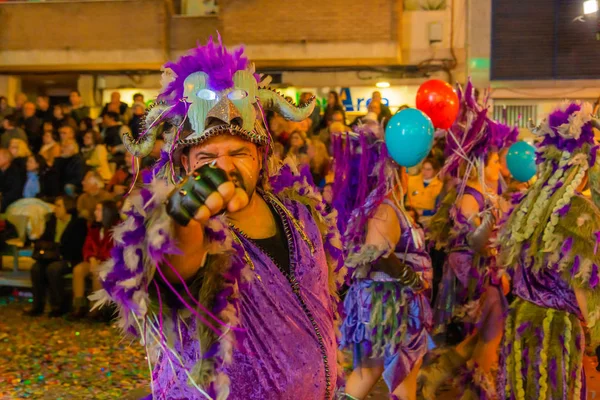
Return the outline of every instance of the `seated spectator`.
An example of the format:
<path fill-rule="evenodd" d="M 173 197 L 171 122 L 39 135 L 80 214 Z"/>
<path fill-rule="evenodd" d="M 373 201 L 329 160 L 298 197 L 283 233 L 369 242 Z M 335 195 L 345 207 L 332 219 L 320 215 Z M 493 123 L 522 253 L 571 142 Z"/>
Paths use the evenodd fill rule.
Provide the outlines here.
<path fill-rule="evenodd" d="M 338 93 L 334 91 L 330 91 L 328 95 L 328 99 L 325 108 L 323 117 L 321 121 L 320 128 L 324 129 L 333 121 L 337 121 L 338 119 L 334 119 L 333 115 L 340 112 L 341 118 L 338 122 L 343 122 L 341 123 L 346 124 L 346 118 L 344 106 L 343 106 Z"/>
<path fill-rule="evenodd" d="M 83 137 L 84 146 L 82 149 L 82 154 L 87 166 L 98 173 L 104 181 L 108 181 L 113 177 L 108 161 L 108 155 L 106 147 L 101 143 L 102 139 L 99 132 L 92 130 L 85 133 Z"/>
<path fill-rule="evenodd" d="M 33 153 L 37 153 L 40 149 L 42 144 L 42 120 L 41 120 L 35 116 L 36 111 L 35 106 L 32 102 L 26 102 L 23 106 L 23 117 L 20 126 L 25 132 L 28 139 L 28 143 Z"/>
<path fill-rule="evenodd" d="M 131 185 L 133 180 L 133 161 L 132 157 L 127 156 L 129 157 L 125 157 L 125 164 L 117 169 L 111 180 L 109 182 L 107 186 L 107 190 L 114 196 L 121 196 L 125 194 Z"/>
<path fill-rule="evenodd" d="M 53 199 L 60 194 L 58 177 L 54 170 L 48 167 L 44 158 L 40 154 L 28 156 L 26 165 L 27 175 L 23 192 L 23 198 L 32 198 L 36 197 L 46 200 Z"/>
<path fill-rule="evenodd" d="M 37 103 L 36 117 L 44 122 L 53 122 L 53 111 L 50 107 L 49 96 L 41 95 L 37 97 L 36 105 Z"/>
<path fill-rule="evenodd" d="M 300 131 L 294 131 L 289 138 L 288 145 L 285 152 L 285 157 L 298 157 L 300 149 L 307 145 L 307 141 L 306 137 L 304 133 Z"/>
<path fill-rule="evenodd" d="M 58 129 L 61 144 L 66 141 L 77 140 L 76 135 L 76 131 L 72 126 L 68 125 L 64 125 L 59 128 L 59 131 Z"/>
<path fill-rule="evenodd" d="M 435 212 L 437 199 L 443 188 L 443 183 L 437 178 L 437 174 L 440 168 L 436 160 L 432 158 L 428 158 L 423 161 L 420 174 L 413 176 L 409 176 L 408 183 L 407 204 L 411 206 L 420 216 L 431 217 Z"/>
<path fill-rule="evenodd" d="M 0 118 L 2 119 L 5 117 L 14 113 L 14 109 L 8 105 L 8 101 L 6 97 L 4 96 L 0 96 Z"/>
<path fill-rule="evenodd" d="M 330 164 L 330 157 L 325 144 L 315 137 L 310 142 L 308 146 L 309 164 L 314 183 L 318 187 L 323 187 L 325 184 L 325 178 L 329 172 Z"/>
<path fill-rule="evenodd" d="M 11 138 L 9 145 L 9 150 L 13 156 L 14 159 L 19 158 L 24 158 L 28 157 L 32 154 L 30 149 L 25 141 L 19 138 Z M 25 164 L 26 160 L 24 160 L 23 165 Z"/>
<path fill-rule="evenodd" d="M 333 133 L 331 128 L 332 124 L 336 124 L 334 126 L 338 127 L 340 126 L 345 127 L 345 118 L 343 112 L 339 111 L 335 111 L 330 114 L 326 122 L 326 127 L 320 130 L 318 134 L 319 139 L 325 144 L 326 147 L 330 152 L 331 148 L 331 134 Z M 349 130 L 342 130 L 342 132 Z"/>
<path fill-rule="evenodd" d="M 132 107 L 132 116 L 129 123 L 129 127 L 131 131 L 133 137 L 137 139 L 142 132 L 144 119 L 145 118 L 146 108 L 143 103 L 134 103 Z"/>
<path fill-rule="evenodd" d="M 13 164 L 13 158 L 11 153 L 6 149 L 1 148 L 0 151 L 0 190 L 1 198 L 0 213 L 4 213 L 9 205 L 21 198 L 23 191 L 23 187 L 25 183 L 24 176 L 25 174 L 20 171 L 20 167 Z"/>
<path fill-rule="evenodd" d="M 111 92 L 111 101 L 104 106 L 100 115 L 102 117 L 109 112 L 115 112 L 121 117 L 125 116 L 128 108 L 127 104 L 121 101 L 121 96 L 119 92 Z"/>
<path fill-rule="evenodd" d="M 111 257 L 110 253 L 113 247 L 112 232 L 112 228 L 120 222 L 119 211 L 115 202 L 111 201 L 104 201 L 97 204 L 94 213 L 94 221 L 89 227 L 83 249 L 83 262 L 74 267 L 73 272 L 73 311 L 72 318 L 77 319 L 84 317 L 88 313 L 87 303 L 85 295 L 85 281 L 88 276 L 91 276 L 92 284 L 92 289 L 94 292 L 102 289 L 98 275 L 100 264 Z M 94 310 L 91 314 L 97 312 L 101 310 Z"/>
<path fill-rule="evenodd" d="M 25 131 L 17 126 L 17 118 L 15 114 L 10 114 L 12 115 L 5 116 L 3 122 L 3 126 L 4 130 L 5 130 L 0 139 L 0 146 L 7 150 L 11 140 L 13 138 L 21 139 L 26 142 L 28 141 Z"/>
<path fill-rule="evenodd" d="M 60 144 L 56 141 L 56 137 L 51 123 L 45 122 L 43 126 L 44 131 L 42 138 L 42 147 L 39 152 L 39 153 L 45 160 L 48 166 L 53 167 L 55 158 L 60 156 L 61 151 Z"/>
<path fill-rule="evenodd" d="M 66 139 L 61 145 L 61 152 L 60 157 L 57 157 L 54 162 L 54 167 L 58 174 L 60 189 L 69 196 L 74 197 L 79 193 L 81 193 L 82 183 L 85 173 L 85 163 L 82 157 L 79 153 L 79 149 L 77 144 L 74 139 Z"/>
<path fill-rule="evenodd" d="M 103 115 L 103 130 L 102 135 L 104 139 L 104 144 L 106 145 L 107 149 L 112 156 L 112 158 L 117 164 L 122 165 L 126 150 L 122 142 L 122 134 L 125 132 L 130 132 L 127 126 L 123 125 L 118 114 L 110 111 Z"/>
<path fill-rule="evenodd" d="M 19 121 L 23 115 L 22 112 L 23 106 L 28 100 L 27 96 L 23 93 L 16 93 L 14 97 L 14 99 L 15 105 L 13 114 L 15 115 L 16 119 L 16 121 Z"/>
<path fill-rule="evenodd" d="M 64 275 L 70 273 L 72 268 L 82 262 L 82 250 L 87 232 L 87 224 L 85 220 L 77 217 L 74 200 L 68 197 L 58 197 L 55 202 L 55 211 L 46 225 L 44 233 L 40 239 L 34 243 L 34 251 L 32 256 L 36 262 L 31 269 L 31 275 L 33 299 L 33 306 L 24 313 L 30 316 L 39 316 L 44 312 L 46 297 L 46 290 L 48 288 L 51 308 L 49 317 L 59 317 L 68 312 L 69 302 L 65 294 Z"/>
<path fill-rule="evenodd" d="M 79 216 L 88 220 L 89 221 L 93 221 L 95 208 L 97 204 L 105 200 L 111 200 L 112 196 L 108 192 L 104 190 L 104 181 L 98 173 L 90 170 L 85 176 L 82 182 L 83 188 L 83 194 L 80 195 L 77 201 L 77 208 Z"/>
<path fill-rule="evenodd" d="M 77 128 L 77 124 L 73 118 L 71 117 L 69 113 L 64 113 L 65 108 L 70 113 L 68 105 L 55 105 L 53 109 L 53 125 L 55 130 L 57 131 L 63 126 L 68 126 L 72 127 L 74 133 Z"/>
<path fill-rule="evenodd" d="M 25 181 L 26 173 L 26 167 L 27 159 L 31 154 L 31 153 L 26 143 L 22 140 L 13 138 L 10 142 L 9 149 L 8 149 L 11 154 L 13 158 L 12 164 L 15 166 L 23 181 Z"/>
<path fill-rule="evenodd" d="M 88 117 L 82 119 L 79 123 L 78 127 L 80 132 L 87 132 L 91 130 L 97 130 L 92 119 Z"/>
<path fill-rule="evenodd" d="M 82 98 L 79 91 L 75 90 L 71 92 L 69 98 L 71 106 L 71 110 L 70 114 L 72 118 L 76 121 L 77 125 L 85 118 L 89 118 L 90 114 L 90 108 L 84 105 Z"/>

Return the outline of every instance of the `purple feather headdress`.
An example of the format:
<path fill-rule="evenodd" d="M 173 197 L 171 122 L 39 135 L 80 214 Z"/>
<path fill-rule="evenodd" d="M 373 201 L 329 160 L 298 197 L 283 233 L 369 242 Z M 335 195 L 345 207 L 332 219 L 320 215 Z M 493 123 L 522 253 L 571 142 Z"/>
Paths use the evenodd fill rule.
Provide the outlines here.
<path fill-rule="evenodd" d="M 393 176 L 390 170 L 392 162 L 388 155 L 384 141 L 380 139 L 378 134 L 365 126 L 355 128 L 355 132 L 350 132 L 334 135 L 332 139 L 333 142 L 336 178 L 333 185 L 334 199 L 333 206 L 338 213 L 338 227 L 343 236 L 343 244 L 346 253 L 353 251 L 353 247 L 362 244 L 368 219 L 385 198 L 393 184 L 389 181 Z"/>
<path fill-rule="evenodd" d="M 207 73 L 207 88 L 217 91 L 226 89 L 234 85 L 233 78 L 235 72 L 248 68 L 250 64 L 248 58 L 244 56 L 244 48 L 241 47 L 232 52 L 228 51 L 223 44 L 219 33 L 215 44 L 212 35 L 204 46 L 199 44 L 186 55 L 181 57 L 178 61 L 165 63 L 164 68 L 171 71 L 173 78 L 158 96 L 158 100 L 174 106 L 168 114 L 169 116 L 178 115 L 182 116 L 186 114 L 185 103 L 180 100 L 184 98 L 184 81 L 191 74 L 200 71 Z M 255 77 L 258 83 L 260 78 L 256 73 Z"/>
<path fill-rule="evenodd" d="M 488 106 L 483 107 L 476 103 L 473 86 L 470 79 L 463 93 L 460 86 L 457 91 L 460 103 L 459 115 L 451 128 L 446 133 L 446 161 L 441 174 L 459 177 L 461 166 L 469 161 L 481 159 L 493 149 L 498 150 L 515 142 L 518 135 L 518 129 L 492 120 L 488 116 Z"/>
<path fill-rule="evenodd" d="M 593 111 L 592 105 L 588 103 L 572 102 L 564 102 L 550 114 L 540 125 L 534 132 L 543 138 L 539 146 L 540 152 L 539 154 L 541 163 L 547 158 L 543 155 L 547 148 L 553 148 L 570 153 L 574 153 L 578 150 L 583 150 L 590 153 L 589 159 L 595 161 L 596 149 L 594 138 L 594 134 L 592 125 L 593 121 L 592 115 Z"/>

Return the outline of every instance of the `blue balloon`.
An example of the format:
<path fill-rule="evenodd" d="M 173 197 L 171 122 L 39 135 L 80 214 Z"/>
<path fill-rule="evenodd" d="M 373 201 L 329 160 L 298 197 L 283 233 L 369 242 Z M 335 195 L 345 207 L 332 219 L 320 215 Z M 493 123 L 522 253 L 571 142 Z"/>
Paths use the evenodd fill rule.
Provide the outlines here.
<path fill-rule="evenodd" d="M 534 177 L 537 171 L 535 149 L 533 146 L 523 141 L 515 143 L 510 147 L 506 157 L 507 166 L 512 176 L 517 180 L 521 182 L 527 182 Z"/>
<path fill-rule="evenodd" d="M 407 108 L 394 115 L 386 125 L 385 140 L 389 155 L 397 163 L 402 166 L 409 168 L 418 164 L 430 153 L 434 139 L 434 127 L 431 119 L 420 110 L 412 108 Z"/>

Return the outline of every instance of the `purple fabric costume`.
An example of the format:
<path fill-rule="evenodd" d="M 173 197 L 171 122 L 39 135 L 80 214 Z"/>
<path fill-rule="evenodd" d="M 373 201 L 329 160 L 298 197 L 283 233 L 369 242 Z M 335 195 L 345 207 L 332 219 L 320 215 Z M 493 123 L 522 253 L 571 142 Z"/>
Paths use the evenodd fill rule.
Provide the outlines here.
<path fill-rule="evenodd" d="M 428 352 L 429 332 L 432 317 L 427 290 L 416 294 L 411 288 L 405 287 L 384 273 L 372 271 L 367 279 L 358 279 L 353 282 L 346 296 L 344 303 L 346 317 L 341 328 L 342 334 L 341 346 L 354 349 L 354 367 L 367 366 L 374 360 L 384 360 L 384 379 L 391 393 L 407 376 L 419 360 Z M 431 284 L 432 277 L 431 260 L 424 247 L 424 236 L 422 230 L 415 228 L 404 214 L 388 199 L 383 201 L 395 210 L 401 226 L 401 237 L 394 251 L 397 257 L 419 273 L 427 283 Z M 421 244 L 415 243 L 412 236 L 413 232 L 419 236 Z M 391 313 L 391 321 L 385 318 Z"/>
<path fill-rule="evenodd" d="M 239 308 L 240 328 L 245 330 L 233 351 L 233 361 L 223 369 L 231 382 L 229 399 L 271 399 L 275 400 L 296 399 L 332 399 L 333 391 L 326 397 L 326 367 L 333 386 L 337 377 L 336 360 L 337 345 L 333 325 L 334 311 L 328 288 L 328 270 L 320 234 L 310 213 L 304 205 L 293 202 L 285 202 L 285 206 L 305 228 L 305 233 L 314 246 L 314 253 L 289 220 L 285 221 L 290 227 L 290 258 L 293 274 L 297 280 L 299 289 L 297 295 L 293 291 L 289 281 L 268 256 L 243 235 L 237 235 L 254 266 L 255 279 L 240 291 Z M 184 366 L 177 365 L 172 369 L 168 358 L 163 355 L 153 370 L 153 390 L 156 399 L 180 400 L 198 398 L 197 391 L 188 385 L 184 369 L 190 372 L 201 359 L 199 342 L 195 336 L 196 321 L 193 317 L 184 322 L 180 321 L 178 328 L 182 334 L 180 339 L 176 334 L 173 347 L 183 358 Z M 320 341 L 311 322 L 297 296 L 302 297 L 320 332 L 328 361 L 325 367 Z"/>
<path fill-rule="evenodd" d="M 444 332 L 448 323 L 456 317 L 463 321 L 469 326 L 475 325 L 479 330 L 483 328 L 485 337 L 492 337 L 502 329 L 502 320 L 497 320 L 485 317 L 490 314 L 497 315 L 504 315 L 508 309 L 507 301 L 501 291 L 500 283 L 495 277 L 496 262 L 495 257 L 484 257 L 474 252 L 468 245 L 467 237 L 476 227 L 466 218 L 458 206 L 454 205 L 451 210 L 452 220 L 452 226 L 449 241 L 449 251 L 443 269 L 443 276 L 434 308 L 434 333 Z M 473 196 L 477 203 L 481 213 L 485 207 L 485 201 L 483 195 L 478 191 L 466 185 L 463 193 Z M 488 304 L 479 305 L 479 300 L 485 292 L 489 292 L 486 298 Z M 495 290 L 487 287 L 486 283 L 490 284 Z"/>

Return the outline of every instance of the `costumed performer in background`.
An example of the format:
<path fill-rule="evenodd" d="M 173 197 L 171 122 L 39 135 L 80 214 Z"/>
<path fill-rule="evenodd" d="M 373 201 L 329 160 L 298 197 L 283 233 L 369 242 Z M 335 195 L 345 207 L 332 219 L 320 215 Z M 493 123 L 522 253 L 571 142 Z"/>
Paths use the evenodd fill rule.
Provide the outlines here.
<path fill-rule="evenodd" d="M 241 48 L 232 52 L 224 48 L 220 40 L 195 48 L 176 62 L 167 63 L 158 104 L 146 117 L 146 133 L 135 142 L 128 134 L 123 137 L 126 148 L 139 159 L 151 151 L 159 125 L 167 122 L 173 127 L 165 133 L 165 148 L 142 189 L 132 194 L 126 221 L 115 230 L 112 260 L 104 266 L 100 276 L 104 289 L 91 298 L 100 302 L 116 302 L 122 328 L 141 337 L 148 351 L 153 399 L 332 399 L 337 385 L 337 344 L 335 332 L 336 292 L 333 277 L 342 250 L 333 215 L 327 215 L 321 197 L 287 168 L 275 177 L 271 166 L 271 137 L 264 125 L 263 110 L 273 110 L 297 122 L 310 116 L 315 101 L 300 108 L 263 85 Z"/>
<path fill-rule="evenodd" d="M 346 382 L 346 399 L 364 399 L 382 375 L 389 389 L 391 398 L 407 400 L 416 399 L 417 374 L 423 358 L 428 349 L 429 339 L 428 330 L 431 326 L 431 313 L 429 298 L 432 277 L 431 262 L 425 247 L 424 235 L 403 207 L 403 198 L 406 191 L 407 177 L 405 171 L 388 156 L 382 131 L 372 132 L 365 126 L 357 127 L 357 132 L 335 135 L 334 140 L 335 178 L 334 183 L 334 206 L 338 211 L 340 228 L 344 233 L 343 242 L 350 287 L 344 301 L 345 317 L 342 327 L 342 347 L 353 350 L 354 370 Z"/>
<path fill-rule="evenodd" d="M 502 270 L 497 267 L 495 258 L 496 250 L 492 243 L 502 214 L 502 201 L 499 195 L 500 164 L 497 152 L 517 139 L 518 131 L 489 119 L 487 115 L 487 108 L 476 103 L 472 85 L 469 80 L 464 92 L 459 91 L 460 108 L 457 120 L 447 132 L 446 161 L 442 171 L 442 175 L 457 178 L 456 186 L 444 199 L 440 207 L 430 222 L 428 236 L 438 249 L 447 248 L 448 252 L 434 308 L 434 335 L 446 334 L 449 325 L 461 331 L 458 336 L 465 339 L 456 346 L 442 352 L 437 359 L 422 369 L 420 379 L 423 384 L 422 396 L 426 399 L 435 398 L 436 390 L 451 377 L 455 377 L 455 384 L 461 388 L 462 399 L 496 399 L 494 371 L 498 368 L 498 352 L 503 330 L 503 322 L 509 306 L 504 295 L 508 292 L 508 279 Z"/>
<path fill-rule="evenodd" d="M 596 346 L 600 341 L 600 292 L 598 275 L 600 234 L 600 211 L 594 203 L 580 194 L 587 182 L 590 168 L 596 169 L 597 151 L 592 126 L 599 124 L 592 119 L 592 107 L 589 103 L 565 102 L 553 111 L 534 132 L 542 138 L 537 147 L 538 179 L 524 195 L 511 214 L 500 235 L 503 245 L 499 260 L 512 271 L 514 300 L 506 322 L 502 353 L 503 358 L 499 389 L 500 395 L 520 400 L 536 398 L 543 399 L 586 399 L 585 376 L 583 368 L 585 345 L 584 324 L 590 329 L 591 345 Z M 598 189 L 600 182 L 594 178 L 591 182 L 592 193 Z M 597 173 L 589 175 L 598 178 Z"/>

